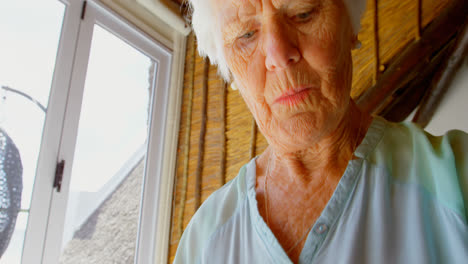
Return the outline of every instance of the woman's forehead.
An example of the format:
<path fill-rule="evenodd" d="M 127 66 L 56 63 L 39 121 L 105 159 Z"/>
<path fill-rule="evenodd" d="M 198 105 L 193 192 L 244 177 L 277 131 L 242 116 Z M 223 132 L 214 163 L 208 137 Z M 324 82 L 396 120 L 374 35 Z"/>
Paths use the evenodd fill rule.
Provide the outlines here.
<path fill-rule="evenodd" d="M 220 10 L 223 14 L 234 15 L 240 12 L 245 13 L 254 13 L 258 11 L 256 10 L 261 10 L 263 0 L 211 0 L 216 4 L 214 4 L 217 10 Z"/>
<path fill-rule="evenodd" d="M 276 9 L 283 9 L 294 8 L 303 6 L 307 6 L 311 4 L 311 2 L 315 3 L 319 3 L 324 0 L 212 0 L 217 10 L 222 17 L 224 21 L 234 19 L 243 16 L 247 16 L 256 14 L 263 11 L 264 6 L 272 7 Z"/>

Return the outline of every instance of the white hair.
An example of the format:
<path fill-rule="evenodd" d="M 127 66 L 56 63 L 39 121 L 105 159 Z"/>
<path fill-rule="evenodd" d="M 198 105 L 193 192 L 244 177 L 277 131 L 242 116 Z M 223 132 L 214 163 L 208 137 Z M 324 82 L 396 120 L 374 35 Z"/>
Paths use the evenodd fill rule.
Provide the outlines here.
<path fill-rule="evenodd" d="M 216 19 L 210 4 L 210 0 L 188 0 L 192 18 L 192 27 L 197 38 L 198 50 L 199 54 L 203 57 L 208 57 L 213 65 L 217 65 L 219 73 L 227 83 L 231 81 L 231 74 L 226 61 L 222 46 L 222 42 L 220 26 L 215 20 Z M 360 29 L 360 20 L 366 6 L 366 0 L 342 0 L 347 8 L 351 21 L 353 30 L 356 36 Z"/>

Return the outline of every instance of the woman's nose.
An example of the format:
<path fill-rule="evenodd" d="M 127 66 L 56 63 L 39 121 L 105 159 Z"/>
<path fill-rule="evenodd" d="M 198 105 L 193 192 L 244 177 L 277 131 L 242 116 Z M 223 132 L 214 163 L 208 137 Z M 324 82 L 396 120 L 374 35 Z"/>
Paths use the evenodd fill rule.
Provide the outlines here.
<path fill-rule="evenodd" d="M 298 62 L 301 58 L 301 54 L 296 43 L 291 37 L 293 32 L 288 32 L 284 25 L 281 21 L 276 21 L 268 24 L 271 24 L 266 28 L 265 33 L 266 34 L 265 39 L 264 47 L 265 53 L 265 62 L 267 70 L 271 71 L 282 70 Z"/>

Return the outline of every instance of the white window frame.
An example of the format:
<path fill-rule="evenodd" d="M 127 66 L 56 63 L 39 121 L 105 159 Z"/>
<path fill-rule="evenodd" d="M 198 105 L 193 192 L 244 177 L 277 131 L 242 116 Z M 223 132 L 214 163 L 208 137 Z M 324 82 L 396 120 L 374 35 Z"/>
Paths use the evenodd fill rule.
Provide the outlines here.
<path fill-rule="evenodd" d="M 152 95 L 152 104 L 143 191 L 142 195 L 140 219 L 135 257 L 135 263 L 167 263 L 167 257 L 174 176 L 177 142 L 177 134 L 179 123 L 185 53 L 185 35 L 174 33 L 173 50 L 165 47 L 132 25 L 98 1 L 87 1 L 86 16 L 81 21 L 82 0 L 60 0 L 66 7 L 49 102 L 48 111 L 45 123 L 31 205 L 23 250 L 22 263 L 58 263 L 60 252 L 70 179 L 80 111 L 93 28 L 95 23 L 110 31 L 121 38 L 137 45 L 138 49 L 153 59 L 157 63 L 154 89 Z M 62 159 L 66 161 L 61 193 L 52 188 L 57 161 Z"/>

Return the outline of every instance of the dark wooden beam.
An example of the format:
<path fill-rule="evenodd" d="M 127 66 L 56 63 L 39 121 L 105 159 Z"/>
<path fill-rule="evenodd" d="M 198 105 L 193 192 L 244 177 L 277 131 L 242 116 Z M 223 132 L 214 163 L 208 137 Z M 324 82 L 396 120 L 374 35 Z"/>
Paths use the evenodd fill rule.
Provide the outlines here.
<path fill-rule="evenodd" d="M 184 0 L 170 0 L 175 4 L 176 4 L 180 6 L 183 4 Z"/>
<path fill-rule="evenodd" d="M 468 23 L 465 24 L 463 32 L 458 37 L 453 52 L 450 57 L 436 73 L 431 83 L 429 92 L 425 97 L 412 121 L 425 128 L 432 118 L 436 110 L 451 84 L 454 76 L 468 52 Z"/>
<path fill-rule="evenodd" d="M 447 44 L 452 37 L 458 32 L 465 23 L 468 12 L 468 1 L 464 0 L 454 0 L 452 4 L 447 8 L 424 30 L 420 39 L 408 45 L 400 55 L 396 57 L 387 70 L 381 75 L 376 85 L 370 88 L 357 99 L 357 103 L 362 110 L 371 113 L 377 113 L 387 104 L 389 99 L 394 92 L 408 84 L 412 80 L 425 68 L 433 55 Z"/>
<path fill-rule="evenodd" d="M 398 122 L 404 121 L 414 110 L 420 103 L 430 89 L 430 85 L 433 77 L 439 69 L 441 69 L 450 56 L 450 55 L 453 50 L 455 39 L 452 39 L 449 43 L 432 58 L 430 62 L 427 63 L 427 67 L 407 85 L 393 93 L 390 97 L 392 98 L 390 104 L 377 114 L 379 114 L 389 121 Z"/>

